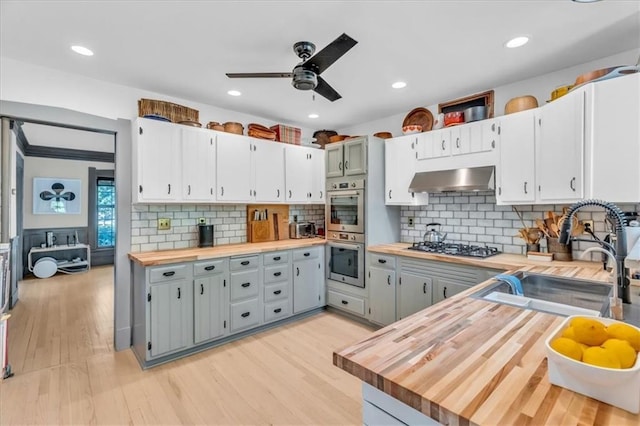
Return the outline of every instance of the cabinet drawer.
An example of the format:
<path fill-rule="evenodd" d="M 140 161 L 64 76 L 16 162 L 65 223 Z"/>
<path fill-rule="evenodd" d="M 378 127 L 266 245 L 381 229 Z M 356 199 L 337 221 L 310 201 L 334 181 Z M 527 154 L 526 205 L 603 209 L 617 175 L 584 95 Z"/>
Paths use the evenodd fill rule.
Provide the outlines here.
<path fill-rule="evenodd" d="M 328 293 L 328 304 L 330 305 L 356 314 L 362 316 L 365 314 L 364 299 L 344 294 L 329 290 Z"/>
<path fill-rule="evenodd" d="M 268 322 L 284 318 L 289 316 L 289 300 L 280 301 L 269 303 L 264 305 L 264 322 Z"/>
<path fill-rule="evenodd" d="M 285 251 L 280 252 L 276 252 L 268 253 L 263 255 L 263 265 L 283 264 L 288 263 L 289 259 L 289 252 Z"/>
<path fill-rule="evenodd" d="M 374 266 L 382 268 L 395 269 L 396 266 L 395 257 L 391 256 L 376 254 L 371 252 L 370 257 L 371 262 L 370 266 Z"/>
<path fill-rule="evenodd" d="M 151 283 L 167 281 L 177 280 L 186 278 L 187 274 L 187 266 L 183 264 L 177 265 L 162 267 L 158 267 L 150 268 L 149 273 L 150 281 Z"/>
<path fill-rule="evenodd" d="M 289 271 L 291 266 L 287 264 L 281 265 L 268 267 L 264 269 L 264 283 L 271 283 L 283 281 L 287 281 L 289 276 Z"/>
<path fill-rule="evenodd" d="M 309 247 L 311 248 L 303 249 L 298 249 L 293 251 L 293 260 L 295 261 L 309 259 L 317 258 L 319 255 L 319 250 L 315 247 Z"/>
<path fill-rule="evenodd" d="M 258 307 L 258 299 L 252 299 L 242 302 L 236 303 L 231 305 L 231 309 L 230 330 L 232 333 L 247 328 L 258 325 L 260 322 Z"/>
<path fill-rule="evenodd" d="M 287 299 L 289 295 L 289 282 L 282 282 L 275 284 L 269 285 L 264 287 L 264 301 L 268 302 L 281 299 Z"/>
<path fill-rule="evenodd" d="M 231 258 L 230 261 L 230 270 L 232 271 L 245 270 L 255 268 L 257 268 L 258 264 L 258 256 L 251 256 L 247 257 Z"/>
<path fill-rule="evenodd" d="M 254 271 L 238 272 L 232 273 L 230 277 L 230 295 L 231 301 L 234 301 L 257 296 L 258 294 L 258 270 L 252 270 Z"/>
<path fill-rule="evenodd" d="M 194 276 L 200 276 L 205 275 L 216 274 L 225 272 L 227 268 L 225 263 L 225 259 L 216 260 L 197 262 L 193 264 L 193 272 Z"/>

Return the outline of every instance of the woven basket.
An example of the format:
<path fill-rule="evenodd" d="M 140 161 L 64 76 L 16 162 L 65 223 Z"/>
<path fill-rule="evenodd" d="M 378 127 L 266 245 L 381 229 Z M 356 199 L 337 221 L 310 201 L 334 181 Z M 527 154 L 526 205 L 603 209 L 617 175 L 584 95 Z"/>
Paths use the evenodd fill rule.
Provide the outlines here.
<path fill-rule="evenodd" d="M 199 122 L 199 111 L 191 108 L 169 102 L 149 99 L 140 99 L 138 102 L 139 117 L 143 117 L 146 115 L 159 115 L 167 118 L 173 122 L 190 121 L 195 122 Z"/>

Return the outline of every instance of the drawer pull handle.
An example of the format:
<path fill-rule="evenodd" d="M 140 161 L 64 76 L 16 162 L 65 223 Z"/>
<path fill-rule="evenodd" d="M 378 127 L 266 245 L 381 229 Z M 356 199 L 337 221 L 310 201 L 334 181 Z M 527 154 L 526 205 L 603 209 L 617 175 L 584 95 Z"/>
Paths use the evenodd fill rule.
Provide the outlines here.
<path fill-rule="evenodd" d="M 278 295 L 281 294 L 282 291 L 281 290 L 277 290 L 273 292 L 274 295 Z"/>
<path fill-rule="evenodd" d="M 388 285 L 392 284 L 390 282 L 390 277 L 391 279 L 390 275 L 388 275 L 387 280 Z"/>
<path fill-rule="evenodd" d="M 300 274 L 299 268 L 297 266 L 296 268 L 296 276 L 299 276 Z"/>
<path fill-rule="evenodd" d="M 169 277 L 175 275 L 175 271 L 167 271 L 169 272 L 164 272 L 162 275 L 166 277 Z"/>
<path fill-rule="evenodd" d="M 278 309 L 274 309 L 274 313 L 279 313 L 283 310 L 280 308 L 276 308 Z"/>
<path fill-rule="evenodd" d="M 204 291 L 204 287 L 202 283 L 201 284 L 200 286 L 201 288 L 200 294 L 203 295 Z"/>
<path fill-rule="evenodd" d="M 241 284 L 241 286 L 245 288 L 250 286 L 251 284 L 252 283 L 249 282 Z"/>
<path fill-rule="evenodd" d="M 570 186 L 571 190 L 575 192 L 576 190 L 575 184 L 576 180 L 576 179 L 574 176 L 570 181 Z"/>
<path fill-rule="evenodd" d="M 447 296 L 446 293 L 447 289 L 446 285 L 443 289 L 443 296 L 446 300 Z"/>
<path fill-rule="evenodd" d="M 245 318 L 249 316 L 250 314 L 250 312 L 244 312 L 246 313 L 242 313 L 241 316 L 241 317 Z"/>
<path fill-rule="evenodd" d="M 250 264 L 250 261 L 243 261 L 242 260 L 241 265 L 245 266 Z"/>
<path fill-rule="evenodd" d="M 277 256 L 272 259 L 275 261 L 280 261 L 281 259 L 281 257 L 279 256 Z"/>
<path fill-rule="evenodd" d="M 341 304 L 348 305 L 349 302 L 345 300 L 340 301 L 343 303 Z"/>
<path fill-rule="evenodd" d="M 426 283 L 427 282 L 423 283 L 423 293 L 426 294 Z"/>
<path fill-rule="evenodd" d="M 210 265 L 208 267 L 207 265 L 204 269 L 207 271 L 210 271 L 215 269 L 215 265 Z"/>
<path fill-rule="evenodd" d="M 181 297 L 181 290 L 179 286 L 178 288 L 177 291 L 178 289 L 177 298 L 180 299 Z"/>
<path fill-rule="evenodd" d="M 279 272 L 275 272 L 273 275 L 277 277 L 281 275 L 283 273 Z"/>
<path fill-rule="evenodd" d="M 303 255 L 306 257 L 310 256 L 310 253 L 309 252 L 305 252 Z"/>
<path fill-rule="evenodd" d="M 378 262 L 382 264 L 386 263 L 388 261 L 385 259 L 378 259 Z"/>

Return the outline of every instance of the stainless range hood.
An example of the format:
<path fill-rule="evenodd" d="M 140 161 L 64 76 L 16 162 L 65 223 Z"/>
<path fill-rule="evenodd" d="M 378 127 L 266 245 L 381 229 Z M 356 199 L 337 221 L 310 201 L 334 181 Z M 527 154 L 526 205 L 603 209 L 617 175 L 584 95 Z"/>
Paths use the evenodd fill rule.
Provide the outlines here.
<path fill-rule="evenodd" d="M 409 187 L 409 191 L 418 193 L 431 192 L 435 193 L 439 192 L 460 191 L 478 191 L 495 190 L 495 166 L 487 166 L 485 167 L 470 168 L 425 172 L 419 172 L 415 174 Z"/>

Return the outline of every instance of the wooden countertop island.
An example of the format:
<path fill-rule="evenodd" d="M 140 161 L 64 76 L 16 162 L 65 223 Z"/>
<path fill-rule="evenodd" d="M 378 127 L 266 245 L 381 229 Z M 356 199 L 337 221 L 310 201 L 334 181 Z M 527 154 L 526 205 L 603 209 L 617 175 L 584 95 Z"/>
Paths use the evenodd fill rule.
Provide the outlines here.
<path fill-rule="evenodd" d="M 563 321 L 562 317 L 485 301 L 468 297 L 485 283 L 475 287 L 377 331 L 367 338 L 334 353 L 334 364 L 372 386 L 442 424 L 455 425 L 635 425 L 640 424 L 639 416 L 549 383 L 544 340 Z M 546 266 L 525 266 L 516 269 L 604 281 L 609 275 L 593 267 L 559 266 L 554 262 Z"/>

